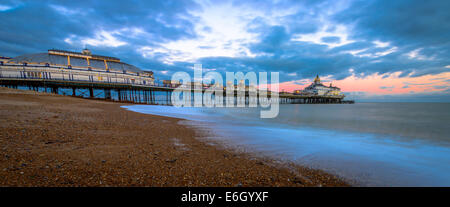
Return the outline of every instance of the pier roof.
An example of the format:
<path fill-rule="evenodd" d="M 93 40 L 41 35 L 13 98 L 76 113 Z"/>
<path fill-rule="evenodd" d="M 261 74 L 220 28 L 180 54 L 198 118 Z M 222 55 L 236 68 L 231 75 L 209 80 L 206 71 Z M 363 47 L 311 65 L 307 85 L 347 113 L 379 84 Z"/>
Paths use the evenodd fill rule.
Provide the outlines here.
<path fill-rule="evenodd" d="M 122 71 L 141 72 L 150 72 L 148 71 L 144 71 L 137 67 L 127 63 L 121 62 L 119 58 L 97 55 L 88 54 L 68 51 L 51 49 L 46 53 L 39 53 L 27 54 L 15 57 L 9 60 L 9 62 L 24 63 L 31 63 L 57 65 L 61 65 L 65 66 L 70 65 L 74 67 L 89 67 L 103 69 L 107 68 L 110 69 Z"/>

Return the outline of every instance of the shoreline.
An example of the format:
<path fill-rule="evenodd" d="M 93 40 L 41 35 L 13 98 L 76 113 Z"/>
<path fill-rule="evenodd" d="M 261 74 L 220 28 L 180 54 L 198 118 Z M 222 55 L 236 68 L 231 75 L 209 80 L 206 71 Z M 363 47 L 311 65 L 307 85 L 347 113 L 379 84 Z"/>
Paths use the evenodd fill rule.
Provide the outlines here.
<path fill-rule="evenodd" d="M 0 88 L 0 113 L 3 118 L 0 122 L 0 141 L 2 148 L 0 158 L 0 186 L 231 186 L 349 186 L 349 184 L 333 175 L 317 170 L 295 165 L 279 166 L 273 160 L 265 159 L 248 153 L 236 152 L 204 141 L 202 132 L 179 123 L 182 119 L 133 112 L 121 107 L 128 104 L 95 100 L 90 100 L 46 93 L 5 88 Z"/>

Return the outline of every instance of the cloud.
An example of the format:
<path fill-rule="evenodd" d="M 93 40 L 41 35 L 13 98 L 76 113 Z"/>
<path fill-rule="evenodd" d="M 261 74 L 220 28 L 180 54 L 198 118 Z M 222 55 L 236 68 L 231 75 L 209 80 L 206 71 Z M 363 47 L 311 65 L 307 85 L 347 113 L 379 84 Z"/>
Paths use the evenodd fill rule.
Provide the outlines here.
<path fill-rule="evenodd" d="M 381 86 L 378 88 L 383 89 L 389 89 L 387 90 L 395 88 L 395 86 Z"/>
<path fill-rule="evenodd" d="M 328 36 L 326 37 L 322 37 L 321 40 L 322 42 L 329 43 L 339 43 L 340 41 L 340 37 L 334 36 Z"/>
<path fill-rule="evenodd" d="M 194 22 L 191 18 L 190 11 L 195 10 L 197 3 L 189 1 L 166 1 L 146 2 L 142 1 L 124 5 L 122 1 L 93 2 L 83 1 L 66 2 L 62 5 L 60 1 L 23 1 L 16 8 L 0 13 L 0 27 L 9 29 L 0 31 L 0 43 L 10 57 L 26 53 L 39 52 L 52 48 L 78 50 L 90 43 L 95 47 L 120 46 L 127 44 L 138 45 L 150 45 L 196 36 L 192 30 Z M 127 36 L 131 33 L 116 34 L 125 28 L 138 28 L 148 36 L 135 38 Z M 115 51 L 108 51 L 107 55 L 114 55 Z"/>
<path fill-rule="evenodd" d="M 387 47 L 391 44 L 388 42 L 383 42 L 376 40 L 372 42 L 375 44 L 375 47 L 383 48 L 386 47 Z"/>
<path fill-rule="evenodd" d="M 437 85 L 433 86 L 433 88 L 438 89 L 446 89 L 450 88 L 450 86 L 448 85 Z"/>
<path fill-rule="evenodd" d="M 0 5 L 0 11 L 6 11 L 11 9 L 13 7 L 5 5 Z"/>
<path fill-rule="evenodd" d="M 426 60 L 433 60 L 433 57 L 427 57 L 425 56 L 420 54 L 420 51 L 424 48 L 419 48 L 417 49 L 416 49 L 406 54 L 407 55 L 409 59 Z"/>
<path fill-rule="evenodd" d="M 97 32 L 96 32 L 94 37 L 92 38 L 82 38 L 79 40 L 82 44 L 97 47 L 97 46 L 104 47 L 117 47 L 122 46 L 127 44 L 127 42 L 119 40 L 115 35 L 120 33 L 116 32 L 118 31 L 109 32 L 102 30 Z M 73 44 L 73 42 L 72 38 L 69 38 L 64 40 L 70 44 Z M 73 36 L 72 36 L 72 37 L 76 38 Z"/>

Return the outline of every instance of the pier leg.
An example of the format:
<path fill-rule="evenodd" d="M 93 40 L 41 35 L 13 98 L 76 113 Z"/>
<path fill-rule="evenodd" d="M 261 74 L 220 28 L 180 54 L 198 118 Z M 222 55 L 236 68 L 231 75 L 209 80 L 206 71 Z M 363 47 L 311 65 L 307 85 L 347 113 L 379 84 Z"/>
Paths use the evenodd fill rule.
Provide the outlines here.
<path fill-rule="evenodd" d="M 52 93 L 57 94 L 58 94 L 58 88 L 56 87 L 52 87 Z"/>
<path fill-rule="evenodd" d="M 137 104 L 138 103 L 140 103 L 140 90 L 135 90 L 135 95 Z"/>
<path fill-rule="evenodd" d="M 134 91 L 132 88 L 130 91 L 130 101 L 134 103 L 135 103 L 135 96 Z"/>
<path fill-rule="evenodd" d="M 148 99 L 147 95 L 147 91 L 145 89 L 143 92 L 144 100 L 144 101 L 147 105 L 148 102 L 147 97 Z"/>
<path fill-rule="evenodd" d="M 111 93 L 110 89 L 104 89 L 105 99 L 110 100 L 111 100 Z"/>
<path fill-rule="evenodd" d="M 94 98 L 94 94 L 93 89 L 91 86 L 89 89 L 90 98 Z"/>
<path fill-rule="evenodd" d="M 150 103 L 153 104 L 153 91 L 152 90 L 148 91 L 150 92 Z"/>
<path fill-rule="evenodd" d="M 166 91 L 166 105 L 169 105 L 169 91 Z"/>
<path fill-rule="evenodd" d="M 137 102 L 140 103 L 141 103 L 141 90 L 137 90 L 136 93 L 137 91 Z"/>

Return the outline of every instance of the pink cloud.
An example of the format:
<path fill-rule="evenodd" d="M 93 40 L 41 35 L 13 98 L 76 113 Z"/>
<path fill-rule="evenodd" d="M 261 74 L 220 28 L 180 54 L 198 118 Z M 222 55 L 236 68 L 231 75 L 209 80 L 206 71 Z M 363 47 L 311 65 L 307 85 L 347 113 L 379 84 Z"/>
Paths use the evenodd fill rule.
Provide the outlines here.
<path fill-rule="evenodd" d="M 390 73 L 388 77 L 382 78 L 386 75 L 375 74 L 361 78 L 355 76 L 351 76 L 341 80 L 332 81 L 333 85 L 341 88 L 342 91 L 347 92 L 352 92 L 356 91 L 382 95 L 383 94 L 401 94 L 415 92 L 413 93 L 426 92 L 433 92 L 444 91 L 450 87 L 450 72 L 446 72 L 434 75 L 428 75 L 417 77 L 399 77 L 401 72 Z M 280 83 L 280 91 L 291 92 L 298 89 L 302 89 L 311 83 L 313 81 L 298 80 L 300 81 L 292 81 Z M 330 82 L 327 81 L 323 83 L 328 86 Z M 307 82 L 306 84 L 299 84 L 298 82 L 302 83 Z"/>

